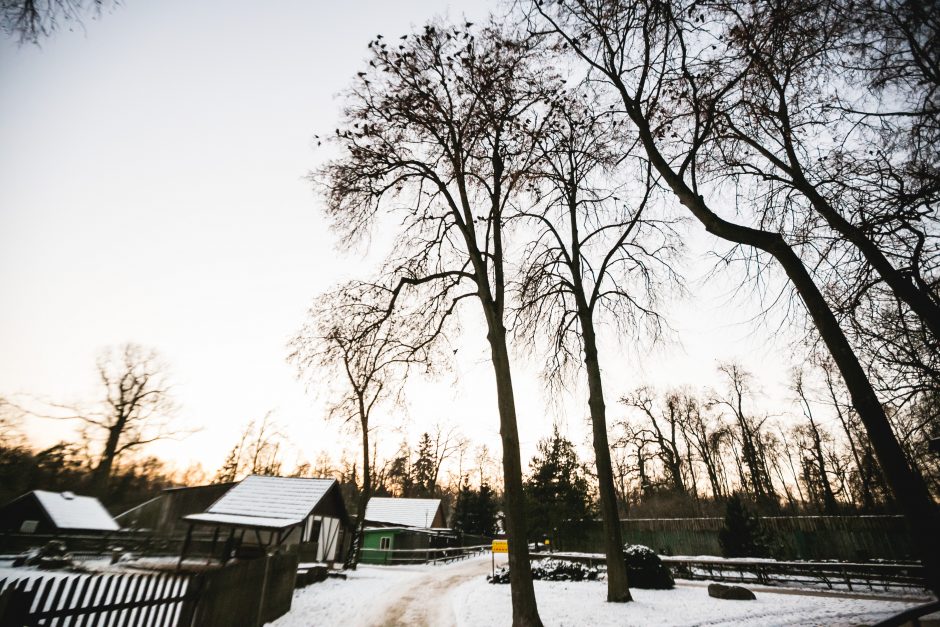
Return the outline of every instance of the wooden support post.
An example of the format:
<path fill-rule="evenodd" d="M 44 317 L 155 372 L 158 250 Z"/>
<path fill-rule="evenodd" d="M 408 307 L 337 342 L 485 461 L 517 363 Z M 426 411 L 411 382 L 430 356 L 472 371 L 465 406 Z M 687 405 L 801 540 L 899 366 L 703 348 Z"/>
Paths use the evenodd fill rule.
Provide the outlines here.
<path fill-rule="evenodd" d="M 228 561 L 231 557 L 231 555 L 235 548 L 234 536 L 235 534 L 235 526 L 230 529 L 230 534 L 223 547 L 223 554 L 222 558 L 221 563 L 224 566 Z"/>
<path fill-rule="evenodd" d="M 219 534 L 220 527 L 216 526 L 214 529 L 212 540 L 209 553 L 206 564 L 208 566 L 213 558 L 216 547 Z"/>
<path fill-rule="evenodd" d="M 183 562 L 187 553 L 189 549 L 192 537 L 193 526 L 190 522 L 181 552 L 180 558 L 177 567 L 177 571 L 181 570 Z"/>

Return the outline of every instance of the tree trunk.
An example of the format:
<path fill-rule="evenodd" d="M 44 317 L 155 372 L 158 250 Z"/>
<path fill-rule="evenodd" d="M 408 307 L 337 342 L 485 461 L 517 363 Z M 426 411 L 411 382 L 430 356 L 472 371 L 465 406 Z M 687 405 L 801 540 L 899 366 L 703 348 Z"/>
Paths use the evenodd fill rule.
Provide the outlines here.
<path fill-rule="evenodd" d="M 503 455 L 504 496 L 506 517 L 506 530 L 509 543 L 508 551 L 513 618 L 512 627 L 542 627 L 542 622 L 538 613 L 532 580 L 529 557 L 527 531 L 517 420 L 505 328 L 492 303 L 483 302 L 488 326 L 488 335 L 496 383 Z"/>
<path fill-rule="evenodd" d="M 355 571 L 361 558 L 362 546 L 364 540 L 365 514 L 367 505 L 372 493 L 371 471 L 369 456 L 368 420 L 362 420 L 361 424 L 362 434 L 363 474 L 363 486 L 358 503 L 356 527 L 352 545 L 347 556 L 345 567 Z"/>
<path fill-rule="evenodd" d="M 580 323 L 581 324 L 589 391 L 589 403 L 593 432 L 593 439 L 604 536 L 604 541 L 608 572 L 607 602 L 627 602 L 632 601 L 628 580 L 619 515 L 618 512 L 607 431 L 606 412 L 594 327 L 589 313 L 582 313 Z"/>
<path fill-rule="evenodd" d="M 99 461 L 93 472 L 93 491 L 98 497 L 103 498 L 107 496 L 110 476 L 122 432 L 126 423 L 126 419 L 120 418 L 115 425 L 111 426 L 108 431 L 108 435 L 103 452 Z"/>
<path fill-rule="evenodd" d="M 908 462 L 873 388 L 832 311 L 800 259 L 780 234 L 751 228 L 725 221 L 709 209 L 703 198 L 686 185 L 658 150 L 650 128 L 632 100 L 625 96 L 628 113 L 638 127 L 640 138 L 653 165 L 681 202 L 705 227 L 707 231 L 725 240 L 759 249 L 772 255 L 781 265 L 800 296 L 840 372 L 879 461 L 887 482 L 909 524 L 924 565 L 927 585 L 935 594 L 940 594 L 940 534 L 935 533 L 940 526 L 936 507 L 921 475 Z M 626 95 L 622 82 L 618 87 Z"/>

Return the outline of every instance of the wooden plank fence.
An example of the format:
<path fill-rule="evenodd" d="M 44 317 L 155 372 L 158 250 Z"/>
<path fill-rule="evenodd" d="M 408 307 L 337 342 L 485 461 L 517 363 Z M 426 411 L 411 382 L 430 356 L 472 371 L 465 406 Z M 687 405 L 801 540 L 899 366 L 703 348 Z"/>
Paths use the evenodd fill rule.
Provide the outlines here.
<path fill-rule="evenodd" d="M 150 574 L 68 574 L 31 571 L 21 577 L 0 580 L 0 627 L 54 626 L 59 627 L 229 627 L 233 626 L 256 627 L 279 617 L 290 610 L 298 567 L 297 552 L 288 552 L 239 562 L 192 575 L 172 573 Z"/>
<path fill-rule="evenodd" d="M 51 575 L 0 580 L 0 624 L 11 627 L 62 626 L 157 627 L 171 627 L 190 624 L 195 598 L 189 594 L 188 577 L 166 574 L 161 575 L 96 574 L 68 576 Z"/>

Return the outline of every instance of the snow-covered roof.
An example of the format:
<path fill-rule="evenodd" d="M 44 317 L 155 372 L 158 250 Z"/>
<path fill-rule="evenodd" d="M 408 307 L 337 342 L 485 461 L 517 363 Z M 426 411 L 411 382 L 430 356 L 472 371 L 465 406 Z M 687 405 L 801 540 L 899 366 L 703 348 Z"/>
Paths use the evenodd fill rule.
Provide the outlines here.
<path fill-rule="evenodd" d="M 337 482 L 333 479 L 292 478 L 261 476 L 252 475 L 246 478 L 229 490 L 203 513 L 186 516 L 185 521 L 272 528 L 282 528 L 301 523 L 308 516 L 331 487 Z"/>
<path fill-rule="evenodd" d="M 365 521 L 412 527 L 428 528 L 435 525 L 435 519 L 441 507 L 441 499 L 394 498 L 374 497 L 369 500 L 366 508 Z"/>
<path fill-rule="evenodd" d="M 120 528 L 97 498 L 86 496 L 79 496 L 69 492 L 60 493 L 41 490 L 36 490 L 32 492 L 58 529 L 68 529 L 106 531 L 116 531 Z"/>

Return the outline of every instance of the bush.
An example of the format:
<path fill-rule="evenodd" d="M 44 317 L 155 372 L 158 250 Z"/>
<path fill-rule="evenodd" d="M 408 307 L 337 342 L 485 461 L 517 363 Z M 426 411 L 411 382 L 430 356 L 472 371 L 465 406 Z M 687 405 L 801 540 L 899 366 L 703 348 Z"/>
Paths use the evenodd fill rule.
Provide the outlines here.
<path fill-rule="evenodd" d="M 648 547 L 641 545 L 628 545 L 623 548 L 627 565 L 628 584 L 631 588 L 650 589 L 670 589 L 674 587 L 674 580 L 670 569 L 664 565 L 658 555 Z"/>
<path fill-rule="evenodd" d="M 550 558 L 533 563 L 532 568 L 532 579 L 555 581 L 573 581 L 594 580 L 598 579 L 598 572 L 596 568 L 592 568 L 576 562 L 554 559 Z M 487 576 L 487 582 L 495 584 L 505 584 L 510 582 L 508 565 L 496 571 L 495 575 Z"/>

